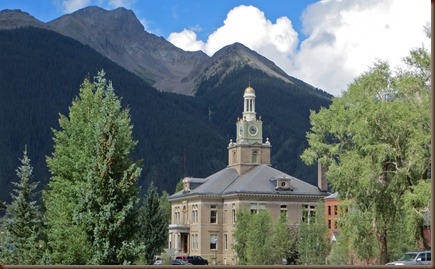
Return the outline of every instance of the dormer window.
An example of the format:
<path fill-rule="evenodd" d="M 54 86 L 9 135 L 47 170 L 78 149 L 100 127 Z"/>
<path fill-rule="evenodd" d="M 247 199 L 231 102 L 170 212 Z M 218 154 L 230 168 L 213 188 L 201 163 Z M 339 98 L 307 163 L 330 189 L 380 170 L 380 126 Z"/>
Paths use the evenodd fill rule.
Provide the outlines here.
<path fill-rule="evenodd" d="M 184 178 L 183 181 L 183 191 L 184 193 L 189 192 L 190 192 L 190 183 L 189 178 Z"/>
<path fill-rule="evenodd" d="M 289 191 L 293 190 L 293 189 L 291 185 L 291 178 L 289 177 L 283 176 L 276 179 L 276 185 L 275 189 L 278 190 L 284 190 Z"/>

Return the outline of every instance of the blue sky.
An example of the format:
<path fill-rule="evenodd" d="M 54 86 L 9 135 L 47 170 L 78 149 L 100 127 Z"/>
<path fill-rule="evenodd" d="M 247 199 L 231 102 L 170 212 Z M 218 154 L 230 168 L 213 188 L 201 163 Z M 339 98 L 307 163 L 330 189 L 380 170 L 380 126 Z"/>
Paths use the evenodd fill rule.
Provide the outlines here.
<path fill-rule="evenodd" d="M 288 74 L 338 96 L 356 76 L 367 70 L 376 59 L 387 60 L 393 67 L 401 64 L 401 59 L 409 54 L 410 50 L 423 45 L 430 49 L 430 41 L 424 34 L 423 27 L 430 25 L 431 2 L 427 0 L 252 0 L 91 0 L 0 0 L 0 9 L 21 9 L 44 23 L 87 6 L 94 5 L 110 10 L 119 7 L 124 7 L 132 10 L 148 32 L 162 36 L 175 45 L 185 50 L 202 50 L 210 56 L 225 45 L 240 42 L 273 61 Z"/>
<path fill-rule="evenodd" d="M 134 11 L 137 17 L 145 24 L 147 31 L 166 38 L 170 33 L 181 31 L 185 28 L 193 28 L 198 30 L 198 38 L 204 39 L 221 25 L 225 18 L 229 10 L 237 6 L 244 5 L 253 5 L 259 8 L 266 14 L 267 18 L 273 21 L 282 16 L 288 16 L 292 21 L 295 28 L 299 31 L 302 25 L 300 20 L 300 16 L 302 12 L 308 5 L 316 2 L 316 0 L 275 0 L 271 1 L 263 0 L 254 0 L 250 1 L 242 0 L 151 0 L 98 1 L 80 0 L 73 1 L 51 0 L 0 0 L 0 10 L 7 9 L 20 9 L 32 15 L 39 20 L 46 22 L 50 21 L 64 14 L 69 13 L 85 6 L 96 5 L 109 10 L 119 6 L 123 6 Z"/>

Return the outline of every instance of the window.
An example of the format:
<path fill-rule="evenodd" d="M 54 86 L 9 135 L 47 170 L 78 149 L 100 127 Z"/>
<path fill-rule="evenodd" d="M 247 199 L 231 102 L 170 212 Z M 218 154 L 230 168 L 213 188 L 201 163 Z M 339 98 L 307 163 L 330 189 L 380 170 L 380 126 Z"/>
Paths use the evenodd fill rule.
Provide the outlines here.
<path fill-rule="evenodd" d="M 235 223 L 236 221 L 236 210 L 234 209 L 232 209 L 232 222 Z"/>
<path fill-rule="evenodd" d="M 197 250 L 198 248 L 198 234 L 192 234 L 192 249 Z"/>
<path fill-rule="evenodd" d="M 287 205 L 280 205 L 280 212 L 281 216 L 283 213 L 287 218 L 288 216 L 288 214 Z"/>
<path fill-rule="evenodd" d="M 334 228 L 337 229 L 337 221 L 334 221 Z"/>
<path fill-rule="evenodd" d="M 338 213 L 338 209 L 337 205 L 334 205 L 334 215 L 337 215 Z"/>
<path fill-rule="evenodd" d="M 250 211 L 252 214 L 260 212 L 258 211 L 260 210 L 265 210 L 265 204 L 263 203 L 251 203 L 250 207 Z"/>
<path fill-rule="evenodd" d="M 228 234 L 224 234 L 224 249 L 227 250 L 228 249 L 228 245 L 227 240 L 228 240 L 227 235 Z"/>
<path fill-rule="evenodd" d="M 217 206 L 215 205 L 211 205 L 210 218 L 210 223 L 217 223 L 217 208 L 216 210 Z"/>
<path fill-rule="evenodd" d="M 210 250 L 216 250 L 217 248 L 217 234 L 211 234 L 210 237 Z"/>
<path fill-rule="evenodd" d="M 331 206 L 328 206 L 328 216 L 332 215 L 331 214 Z"/>
<path fill-rule="evenodd" d="M 305 222 L 309 223 L 314 221 L 315 219 L 315 206 L 313 205 L 303 205 L 302 220 L 304 222 Z"/>
<path fill-rule="evenodd" d="M 187 224 L 188 223 L 188 219 L 187 208 L 186 206 L 183 206 L 183 217 L 182 222 L 183 224 Z"/>
<path fill-rule="evenodd" d="M 194 223 L 198 223 L 198 218 L 199 220 L 198 213 L 198 205 L 193 205 L 192 208 L 192 222 Z"/>
<path fill-rule="evenodd" d="M 180 206 L 179 208 L 178 206 L 174 208 L 174 222 L 175 224 L 179 224 L 180 222 Z"/>
<path fill-rule="evenodd" d="M 252 215 L 253 214 L 257 213 L 258 209 L 258 205 L 255 203 L 251 203 L 250 207 L 250 211 Z"/>
<path fill-rule="evenodd" d="M 253 151 L 252 154 L 252 163 L 257 163 L 258 161 L 258 152 L 257 151 Z"/>
<path fill-rule="evenodd" d="M 328 220 L 328 229 L 331 229 L 331 220 Z"/>

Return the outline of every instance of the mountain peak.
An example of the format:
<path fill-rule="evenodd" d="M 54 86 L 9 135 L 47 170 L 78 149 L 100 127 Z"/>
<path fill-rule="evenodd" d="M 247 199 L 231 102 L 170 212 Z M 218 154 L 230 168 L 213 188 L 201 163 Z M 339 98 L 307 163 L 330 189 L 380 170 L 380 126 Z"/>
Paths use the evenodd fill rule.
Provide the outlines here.
<path fill-rule="evenodd" d="M 144 28 L 133 12 L 124 8 L 119 8 L 112 10 L 108 10 L 95 6 L 89 6 L 76 11 L 49 22 L 49 27 L 54 29 L 65 35 L 70 35 L 67 33 L 74 29 L 65 29 L 65 32 L 60 30 L 64 28 L 70 28 L 72 23 L 81 28 L 87 27 L 86 30 L 94 34 L 103 33 L 107 35 L 119 33 L 123 34 L 126 33 L 137 34 L 144 31 Z M 69 34 L 74 36 L 74 33 Z"/>
<path fill-rule="evenodd" d="M 18 9 L 12 10 L 7 9 L 0 11 L 0 29 L 13 29 L 23 27 L 31 26 L 35 27 L 44 28 L 45 24 L 32 16 L 28 13 L 22 11 Z"/>
<path fill-rule="evenodd" d="M 260 70 L 272 77 L 276 77 L 288 83 L 293 84 L 293 79 L 271 61 L 251 49 L 240 43 L 234 43 L 224 47 L 215 53 L 209 61 L 210 62 L 198 81 L 207 80 L 211 77 L 215 76 L 219 76 L 219 82 L 224 80 L 226 76 L 232 72 L 245 66 L 249 66 L 255 69 Z"/>

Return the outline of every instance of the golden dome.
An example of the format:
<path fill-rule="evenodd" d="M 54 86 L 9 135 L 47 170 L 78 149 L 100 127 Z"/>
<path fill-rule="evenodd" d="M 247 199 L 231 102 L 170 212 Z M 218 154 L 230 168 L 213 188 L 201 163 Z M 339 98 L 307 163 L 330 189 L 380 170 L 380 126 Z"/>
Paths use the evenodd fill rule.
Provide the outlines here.
<path fill-rule="evenodd" d="M 255 94 L 255 92 L 253 88 L 249 85 L 245 90 L 244 93 L 247 94 Z"/>

